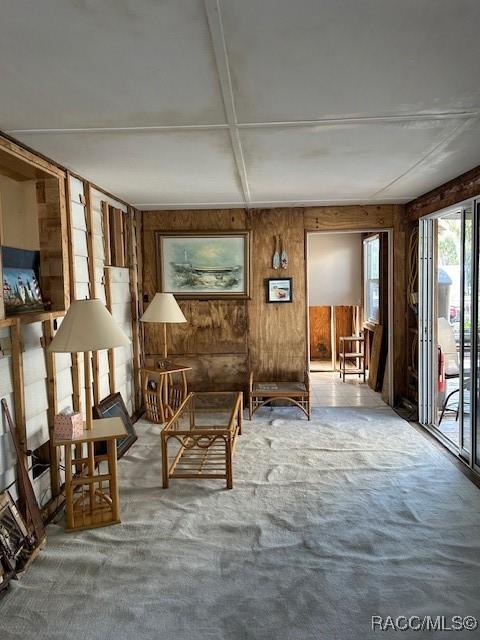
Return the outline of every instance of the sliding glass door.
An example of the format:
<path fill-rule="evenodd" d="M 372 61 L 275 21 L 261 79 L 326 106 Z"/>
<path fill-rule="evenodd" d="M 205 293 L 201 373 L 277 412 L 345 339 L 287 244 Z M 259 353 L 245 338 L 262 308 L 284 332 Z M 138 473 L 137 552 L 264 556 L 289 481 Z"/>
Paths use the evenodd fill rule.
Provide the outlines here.
<path fill-rule="evenodd" d="M 475 381 L 477 362 L 480 358 L 477 346 L 478 258 L 474 258 L 478 240 L 478 224 L 472 201 L 461 206 L 439 212 L 420 221 L 419 272 L 419 421 L 429 428 L 445 443 L 470 462 L 472 449 L 472 418 L 476 403 L 472 389 L 477 389 Z"/>
<path fill-rule="evenodd" d="M 472 298 L 473 302 L 472 307 L 472 355 L 472 390 L 475 390 L 472 394 L 472 433 L 471 444 L 473 453 L 472 458 L 474 467 L 480 472 L 480 200 L 476 200 L 474 204 L 473 231 L 473 256 L 475 257 L 472 261 L 474 286 L 472 288 Z"/>

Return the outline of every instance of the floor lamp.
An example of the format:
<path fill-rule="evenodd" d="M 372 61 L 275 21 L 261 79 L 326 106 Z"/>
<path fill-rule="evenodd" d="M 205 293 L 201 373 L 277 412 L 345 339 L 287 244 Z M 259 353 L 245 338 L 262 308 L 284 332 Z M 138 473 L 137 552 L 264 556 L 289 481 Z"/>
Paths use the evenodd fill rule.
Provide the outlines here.
<path fill-rule="evenodd" d="M 144 313 L 140 320 L 149 323 L 163 323 L 164 351 L 164 358 L 166 359 L 168 354 L 167 345 L 167 324 L 174 323 L 185 323 L 187 321 L 172 293 L 156 293 L 152 301 Z"/>
<path fill-rule="evenodd" d="M 100 299 L 85 299 L 72 302 L 57 332 L 48 348 L 49 352 L 68 353 L 84 352 L 85 408 L 86 430 L 92 429 L 92 388 L 91 365 L 91 352 L 123 346 L 127 346 L 130 342 Z"/>

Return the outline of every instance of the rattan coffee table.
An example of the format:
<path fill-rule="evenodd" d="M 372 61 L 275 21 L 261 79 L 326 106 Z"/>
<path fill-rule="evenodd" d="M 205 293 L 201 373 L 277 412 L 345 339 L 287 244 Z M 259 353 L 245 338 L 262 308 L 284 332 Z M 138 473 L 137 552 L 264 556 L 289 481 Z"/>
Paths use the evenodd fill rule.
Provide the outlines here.
<path fill-rule="evenodd" d="M 237 437 L 242 432 L 243 416 L 243 394 L 239 392 L 193 392 L 188 395 L 175 414 L 165 426 L 161 435 L 163 488 L 168 488 L 170 479 L 225 479 L 227 488 L 233 488 L 233 458 Z"/>

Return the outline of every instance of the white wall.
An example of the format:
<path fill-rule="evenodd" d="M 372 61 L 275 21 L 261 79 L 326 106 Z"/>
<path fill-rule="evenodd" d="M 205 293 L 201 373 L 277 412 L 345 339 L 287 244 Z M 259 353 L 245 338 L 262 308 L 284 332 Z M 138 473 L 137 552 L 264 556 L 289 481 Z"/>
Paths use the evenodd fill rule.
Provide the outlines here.
<path fill-rule="evenodd" d="M 309 306 L 336 305 L 361 305 L 362 269 L 362 233 L 312 233 L 307 235 L 308 257 Z"/>

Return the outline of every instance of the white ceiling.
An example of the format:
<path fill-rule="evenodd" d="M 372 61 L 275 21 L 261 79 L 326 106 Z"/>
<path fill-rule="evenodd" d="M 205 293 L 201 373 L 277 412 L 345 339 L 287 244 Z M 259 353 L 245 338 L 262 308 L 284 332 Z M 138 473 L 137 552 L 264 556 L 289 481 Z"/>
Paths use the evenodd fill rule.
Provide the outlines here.
<path fill-rule="evenodd" d="M 196 207 L 350 203 L 405 202 L 480 163 L 480 58 L 478 44 L 479 0 L 184 0 L 11 0 L 2 4 L 0 28 L 0 129 L 143 209 Z"/>

